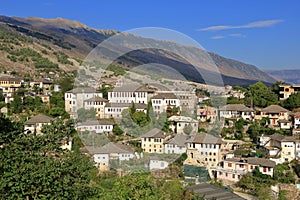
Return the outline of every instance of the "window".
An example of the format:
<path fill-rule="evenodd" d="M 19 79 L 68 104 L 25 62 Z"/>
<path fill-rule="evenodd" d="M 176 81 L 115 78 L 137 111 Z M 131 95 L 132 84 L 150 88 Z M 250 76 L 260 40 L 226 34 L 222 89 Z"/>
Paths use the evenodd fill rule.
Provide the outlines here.
<path fill-rule="evenodd" d="M 267 168 L 265 166 L 263 169 L 263 172 L 267 172 Z"/>
<path fill-rule="evenodd" d="M 228 163 L 228 167 L 232 167 L 232 163 Z"/>
<path fill-rule="evenodd" d="M 232 174 L 232 178 L 235 178 L 235 174 Z"/>

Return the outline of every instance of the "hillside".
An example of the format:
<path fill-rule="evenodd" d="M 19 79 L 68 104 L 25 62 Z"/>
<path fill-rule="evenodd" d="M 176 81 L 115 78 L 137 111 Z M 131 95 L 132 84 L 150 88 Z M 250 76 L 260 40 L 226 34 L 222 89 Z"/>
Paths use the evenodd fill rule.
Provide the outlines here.
<path fill-rule="evenodd" d="M 284 70 L 265 70 L 268 74 L 272 76 L 278 80 L 285 81 L 283 82 L 294 84 L 300 84 L 300 69 L 288 69 Z"/>
<path fill-rule="evenodd" d="M 57 71 L 66 72 L 76 70 L 81 63 L 92 49 L 96 47 L 99 43 L 112 36 L 118 33 L 118 31 L 108 30 L 101 30 L 90 28 L 80 22 L 72 21 L 60 18 L 54 19 L 28 18 L 24 18 L 0 16 L 0 67 L 4 70 L 15 71 L 21 74 L 29 73 L 34 74 L 43 71 Z M 144 49 L 131 52 L 118 58 L 115 63 L 122 67 L 131 68 L 138 65 L 154 62 L 170 66 L 178 71 L 182 74 L 189 80 L 203 83 L 203 79 L 197 75 L 191 65 L 177 55 L 157 49 Z M 209 53 L 210 57 L 215 63 L 222 75 L 225 84 L 236 85 L 245 85 L 253 83 L 259 80 L 268 83 L 272 83 L 276 80 L 254 66 L 250 65 L 234 60 L 225 58 L 214 53 Z M 141 48 L 146 44 L 154 41 L 158 46 L 167 46 L 186 54 L 190 52 L 199 52 L 199 56 L 203 50 L 192 47 L 185 46 L 169 41 L 161 41 L 135 36 L 127 33 L 124 42 L 130 47 L 131 41 L 138 41 Z M 199 67 L 208 74 L 213 73 L 209 67 L 204 63 Z M 106 50 L 112 51 L 110 48 Z"/>

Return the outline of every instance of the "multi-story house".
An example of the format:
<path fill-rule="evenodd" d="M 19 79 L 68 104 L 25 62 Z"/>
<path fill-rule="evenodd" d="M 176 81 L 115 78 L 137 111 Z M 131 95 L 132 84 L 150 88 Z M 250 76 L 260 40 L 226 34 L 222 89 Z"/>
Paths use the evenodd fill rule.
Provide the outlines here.
<path fill-rule="evenodd" d="M 246 158 L 231 158 L 225 159 L 222 163 L 221 167 L 216 168 L 216 175 L 218 179 L 231 181 L 236 182 L 238 182 L 242 177 L 244 175 L 250 172 L 251 172 L 257 167 L 262 174 L 273 176 L 274 170 L 274 168 L 276 164 L 275 162 L 268 159 L 262 158 L 253 157 L 250 157 Z"/>
<path fill-rule="evenodd" d="M 141 146 L 143 150 L 143 152 L 148 153 L 156 153 L 160 154 L 164 153 L 164 144 L 170 137 L 170 135 L 156 128 L 155 128 L 141 136 Z"/>
<path fill-rule="evenodd" d="M 180 107 L 180 101 L 178 97 L 175 94 L 171 93 L 159 93 L 151 98 L 152 107 L 154 112 L 157 114 L 159 114 L 163 112 L 166 112 L 168 108 Z"/>
<path fill-rule="evenodd" d="M 98 118 L 99 119 L 105 118 L 105 107 L 108 102 L 108 100 L 104 98 L 97 96 L 94 97 L 89 99 L 88 99 L 84 101 L 84 107 L 86 110 L 95 109 L 96 113 L 96 115 Z"/>
<path fill-rule="evenodd" d="M 289 85 L 285 84 L 283 85 L 279 85 L 279 100 L 283 100 L 288 99 L 290 95 L 294 94 L 295 92 L 299 92 L 300 90 L 300 86 L 299 84 Z"/>
<path fill-rule="evenodd" d="M 5 103 L 8 103 L 12 101 L 13 99 L 13 93 L 15 93 L 15 91 L 21 87 L 22 81 L 21 79 L 15 77 L 9 76 L 0 76 L 0 88 L 5 98 Z"/>
<path fill-rule="evenodd" d="M 132 103 L 106 103 L 104 110 L 104 117 L 107 118 L 121 118 L 122 116 L 122 111 L 126 109 L 131 108 L 133 106 Z M 147 112 L 147 106 L 146 104 L 138 103 L 133 104 L 135 105 L 136 111 Z"/>
<path fill-rule="evenodd" d="M 279 120 L 289 120 L 289 117 L 290 111 L 278 105 L 271 105 L 267 107 L 262 109 L 260 112 L 260 118 L 265 117 L 270 119 L 270 125 L 275 126 L 279 126 Z"/>
<path fill-rule="evenodd" d="M 80 108 L 84 108 L 84 101 L 92 98 L 99 97 L 103 97 L 103 95 L 101 92 L 97 92 L 94 88 L 86 87 L 84 88 L 75 88 L 72 90 L 66 92 L 65 95 L 65 111 L 69 113 L 72 117 L 76 117 L 76 113 Z"/>
<path fill-rule="evenodd" d="M 92 132 L 92 131 L 99 134 L 104 133 L 112 133 L 113 129 L 114 122 L 111 120 L 105 119 L 101 119 L 99 120 L 90 120 L 83 122 L 77 124 L 76 126 L 76 130 L 79 131 L 87 131 Z"/>
<path fill-rule="evenodd" d="M 135 157 L 134 152 L 129 146 L 111 142 L 101 147 L 97 147 L 87 146 L 85 147 L 91 155 L 92 155 L 97 167 L 102 171 L 106 171 L 110 169 L 110 167 L 114 167 L 118 168 L 121 165 L 122 161 L 127 161 L 134 158 Z"/>
<path fill-rule="evenodd" d="M 261 136 L 259 140 L 260 140 L 260 145 L 262 150 L 266 151 L 271 159 L 275 161 L 277 163 L 289 162 L 295 159 L 299 160 L 300 158 L 300 138 L 296 136 L 285 136 L 277 133 L 269 136 Z"/>
<path fill-rule="evenodd" d="M 164 153 L 167 154 L 182 154 L 186 152 L 186 146 L 185 144 L 187 140 L 188 136 L 183 135 L 179 134 L 176 135 L 176 136 L 167 141 L 164 145 Z"/>
<path fill-rule="evenodd" d="M 229 104 L 224 106 L 220 108 L 219 109 L 219 117 L 225 119 L 223 118 L 232 119 L 241 119 L 241 118 L 245 120 L 252 120 L 254 116 L 254 110 L 251 108 L 247 107 L 243 104 Z"/>
<path fill-rule="evenodd" d="M 173 132 L 179 134 L 184 134 L 184 128 L 187 126 L 191 126 L 193 132 L 197 132 L 198 130 L 198 121 L 190 117 L 182 116 L 177 116 L 175 115 L 170 117 L 169 116 L 168 120 L 170 123 L 169 128 L 172 129 Z"/>
<path fill-rule="evenodd" d="M 28 132 L 28 131 L 32 133 L 36 133 L 38 135 L 42 134 L 41 130 L 44 125 L 50 125 L 53 118 L 47 116 L 43 114 L 39 114 L 31 118 L 25 122 L 24 130 Z"/>
<path fill-rule="evenodd" d="M 108 99 L 110 103 L 140 103 L 147 104 L 148 102 L 148 94 L 146 88 L 144 91 L 142 86 L 137 88 L 133 86 L 132 87 L 128 86 L 127 87 L 123 86 L 125 87 L 117 87 L 109 91 L 108 92 Z"/>
<path fill-rule="evenodd" d="M 197 104 L 197 97 L 195 91 L 196 90 L 186 90 L 188 91 L 180 90 L 175 90 L 171 92 L 176 95 L 178 97 L 180 104 L 181 111 L 184 111 L 192 115 L 194 115 L 196 114 Z M 165 93 L 170 93 L 170 91 L 166 91 Z M 161 91 L 157 92 L 160 93 L 164 93 Z"/>
<path fill-rule="evenodd" d="M 221 148 L 222 140 L 219 138 L 206 133 L 197 133 L 191 137 L 186 143 L 187 151 L 187 156 L 186 164 L 194 165 L 199 166 L 204 166 L 210 169 L 215 168 L 216 168 L 218 164 L 221 160 Z"/>
<path fill-rule="evenodd" d="M 300 112 L 296 113 L 294 115 L 294 129 L 300 129 Z"/>

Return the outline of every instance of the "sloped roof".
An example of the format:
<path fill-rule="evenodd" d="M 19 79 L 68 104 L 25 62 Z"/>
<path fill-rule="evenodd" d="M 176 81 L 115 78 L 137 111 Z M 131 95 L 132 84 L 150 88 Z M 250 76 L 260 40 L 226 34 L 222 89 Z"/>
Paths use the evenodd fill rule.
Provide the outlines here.
<path fill-rule="evenodd" d="M 201 144 L 221 144 L 222 142 L 221 138 L 218 138 L 209 134 L 205 133 L 196 133 L 194 137 L 189 140 L 189 142 Z"/>
<path fill-rule="evenodd" d="M 86 146 L 86 148 L 90 153 L 91 154 L 102 154 L 119 153 L 134 153 L 133 149 L 130 147 L 126 145 L 119 144 L 111 142 L 108 143 L 101 147 L 98 147 Z"/>
<path fill-rule="evenodd" d="M 253 109 L 248 107 L 243 104 L 228 104 L 224 106 L 219 109 L 219 110 L 234 111 L 240 111 L 249 112 L 254 111 Z"/>
<path fill-rule="evenodd" d="M 96 125 L 114 125 L 114 122 L 112 120 L 106 119 L 102 119 L 98 120 L 91 120 L 83 122 L 78 124 L 80 126 Z"/>
<path fill-rule="evenodd" d="M 254 165 L 257 165 L 267 167 L 274 167 L 276 164 L 276 162 L 265 158 L 252 157 L 244 158 L 240 158 L 234 157 L 236 158 L 229 158 L 224 161 L 238 162 L 247 163 Z"/>
<path fill-rule="evenodd" d="M 290 112 L 290 111 L 278 105 L 271 105 L 267 107 L 262 109 L 261 112 L 272 113 L 288 112 Z"/>
<path fill-rule="evenodd" d="M 198 121 L 190 117 L 184 116 L 176 116 L 174 115 L 170 117 L 169 116 L 168 121 L 183 122 L 192 122 L 197 123 Z"/>
<path fill-rule="evenodd" d="M 175 137 L 166 142 L 168 144 L 174 144 L 178 146 L 185 146 L 185 144 L 187 140 L 187 136 L 181 134 L 177 134 Z"/>
<path fill-rule="evenodd" d="M 5 75 L 4 76 L 0 76 L 0 81 L 14 81 L 19 82 L 22 80 L 19 78 L 11 76 Z"/>
<path fill-rule="evenodd" d="M 87 87 L 78 87 L 80 88 L 75 88 L 66 92 L 67 93 L 79 94 L 80 93 L 97 93 L 96 89 L 95 88 Z"/>
<path fill-rule="evenodd" d="M 166 135 L 162 130 L 155 128 L 153 129 L 141 136 L 141 138 L 165 138 L 166 136 Z"/>
<path fill-rule="evenodd" d="M 151 98 L 152 99 L 178 99 L 176 95 L 172 93 L 160 93 L 156 95 Z"/>
<path fill-rule="evenodd" d="M 44 123 L 49 123 L 54 119 L 50 117 L 43 114 L 39 114 L 35 116 L 26 121 L 25 124 L 29 125 L 28 124 Z"/>
<path fill-rule="evenodd" d="M 98 96 L 94 96 L 96 97 L 93 97 L 89 99 L 85 100 L 85 102 L 108 102 L 108 100 L 104 98 Z"/>

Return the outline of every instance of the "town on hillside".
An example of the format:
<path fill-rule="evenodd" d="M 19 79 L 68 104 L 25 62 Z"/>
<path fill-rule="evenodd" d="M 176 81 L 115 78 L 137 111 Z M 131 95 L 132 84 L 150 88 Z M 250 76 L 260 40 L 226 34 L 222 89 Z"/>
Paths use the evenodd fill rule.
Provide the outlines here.
<path fill-rule="evenodd" d="M 288 195 L 296 191 L 297 184 L 300 179 L 300 98 L 300 86 L 277 82 L 270 88 L 260 81 L 245 88 L 238 86 L 225 86 L 223 92 L 215 91 L 219 96 L 213 96 L 203 85 L 189 84 L 190 88 L 171 90 L 167 87 L 154 83 L 149 83 L 125 87 L 123 82 L 113 78 L 100 81 L 92 87 L 88 84 L 73 87 L 74 78 L 66 77 L 59 77 L 48 75 L 43 76 L 39 79 L 29 80 L 8 73 L 0 75 L 0 99 L 1 113 L 13 121 L 23 121 L 23 130 L 27 134 L 45 135 L 45 126 L 50 126 L 58 120 L 70 121 L 77 133 L 71 137 L 65 137 L 59 142 L 61 148 L 71 152 L 80 137 L 79 151 L 90 158 L 101 174 L 115 169 L 119 175 L 144 171 L 153 173 L 157 177 L 165 177 L 180 176 L 186 184 L 200 184 L 210 182 L 231 190 L 251 193 L 258 187 L 262 185 L 268 186 L 273 195 L 277 198 L 284 193 Z"/>

